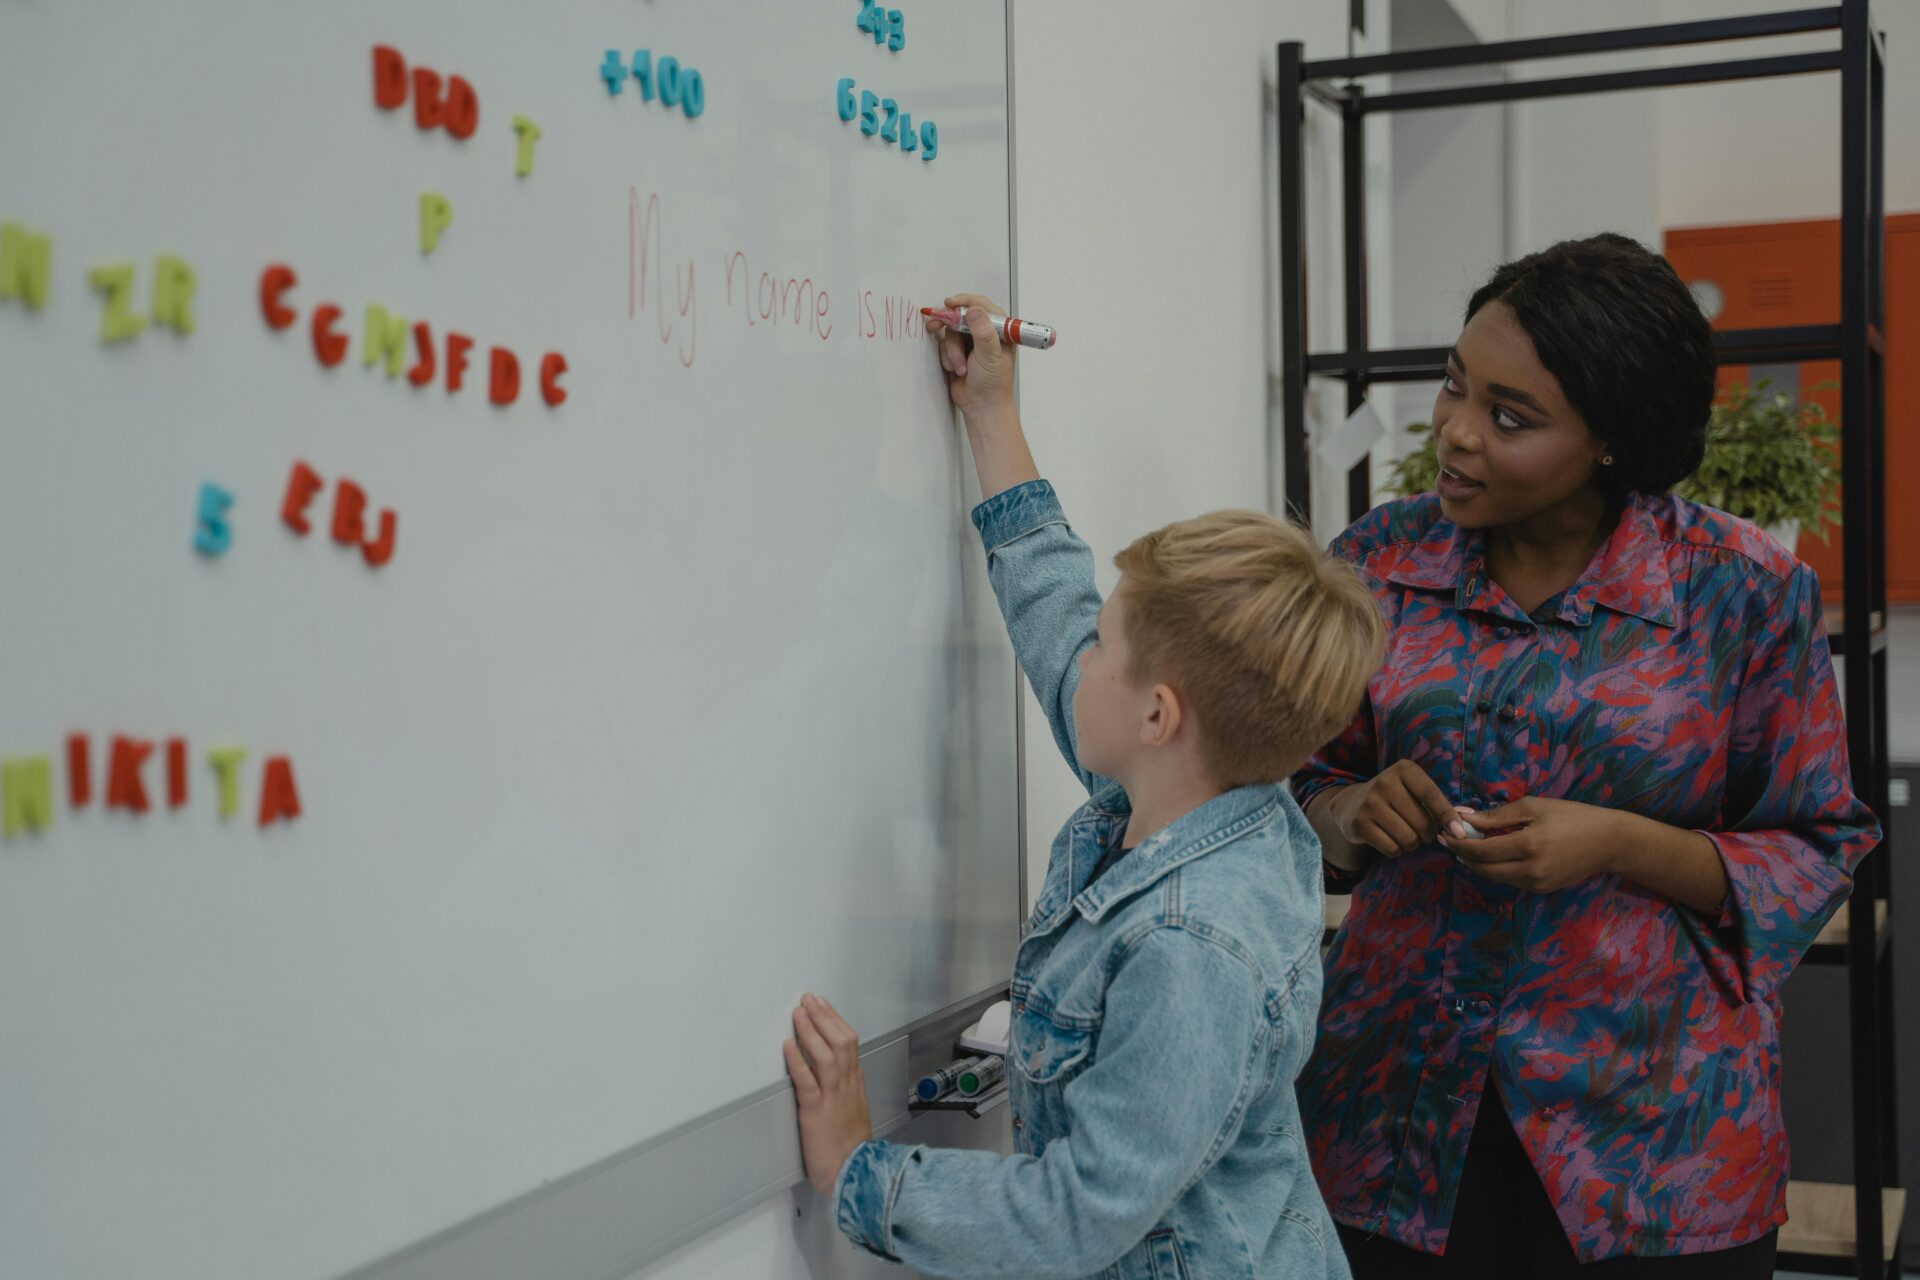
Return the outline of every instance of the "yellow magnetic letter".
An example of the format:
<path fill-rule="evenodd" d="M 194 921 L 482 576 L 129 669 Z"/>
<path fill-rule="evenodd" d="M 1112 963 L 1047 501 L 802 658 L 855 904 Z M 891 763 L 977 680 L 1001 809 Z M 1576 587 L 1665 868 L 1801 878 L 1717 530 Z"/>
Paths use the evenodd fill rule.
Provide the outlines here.
<path fill-rule="evenodd" d="M 52 813 L 51 768 L 49 757 L 39 756 L 0 762 L 0 828 L 8 838 L 24 830 L 42 831 L 50 824 Z"/>
<path fill-rule="evenodd" d="M 49 283 L 52 242 L 50 235 L 36 235 L 17 223 L 0 221 L 0 299 L 20 297 L 29 309 L 38 310 L 44 306 Z"/>
<path fill-rule="evenodd" d="M 195 272 L 185 261 L 174 255 L 157 255 L 154 264 L 153 305 L 153 322 L 157 325 L 173 327 L 180 334 L 190 334 L 194 328 L 192 302 L 197 286 Z"/>
<path fill-rule="evenodd" d="M 523 115 L 514 115 L 513 125 L 518 137 L 516 164 L 516 174 L 524 178 L 532 173 L 534 145 L 542 135 L 542 130 L 533 122 Z"/>
<path fill-rule="evenodd" d="M 444 196 L 435 192 L 423 192 L 419 199 L 419 211 L 421 250 L 423 254 L 429 254 L 436 248 L 441 235 L 452 222 L 453 213 L 450 201 Z"/>
<path fill-rule="evenodd" d="M 391 379 L 401 373 L 405 360 L 408 331 L 406 318 L 397 315 L 389 316 L 384 307 L 376 303 L 369 303 L 366 313 L 363 343 L 363 364 L 370 367 L 378 363 L 384 354 L 387 374 Z"/>
<path fill-rule="evenodd" d="M 209 750 L 207 758 L 218 774 L 219 800 L 219 816 L 227 819 L 238 811 L 238 766 L 247 754 L 245 747 L 223 747 Z"/>
<path fill-rule="evenodd" d="M 103 342 L 117 342 L 135 337 L 145 328 L 146 318 L 133 313 L 130 304 L 136 269 L 130 262 L 97 266 L 90 271 L 89 279 L 94 288 L 107 295 L 100 335 Z"/>

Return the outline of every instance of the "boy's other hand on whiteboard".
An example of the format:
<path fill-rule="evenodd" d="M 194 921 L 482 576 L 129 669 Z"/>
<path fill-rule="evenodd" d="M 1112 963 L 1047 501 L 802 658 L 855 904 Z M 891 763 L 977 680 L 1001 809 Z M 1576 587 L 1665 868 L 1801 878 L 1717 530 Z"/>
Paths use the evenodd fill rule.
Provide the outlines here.
<path fill-rule="evenodd" d="M 1015 414 L 1014 383 L 1015 348 L 1004 345 L 986 315 L 1007 316 L 1007 312 L 984 296 L 963 293 L 945 298 L 944 306 L 964 311 L 970 334 L 957 333 L 935 318 L 927 321 L 928 332 L 936 338 L 942 367 L 946 373 L 951 400 L 973 426 L 977 415 Z"/>
<path fill-rule="evenodd" d="M 794 1085 L 805 1172 L 815 1191 L 831 1196 L 840 1170 L 853 1151 L 872 1137 L 865 1083 L 860 1063 L 858 1036 L 826 1000 L 807 993 L 793 1012 L 794 1037 L 782 1046 L 787 1068 Z"/>

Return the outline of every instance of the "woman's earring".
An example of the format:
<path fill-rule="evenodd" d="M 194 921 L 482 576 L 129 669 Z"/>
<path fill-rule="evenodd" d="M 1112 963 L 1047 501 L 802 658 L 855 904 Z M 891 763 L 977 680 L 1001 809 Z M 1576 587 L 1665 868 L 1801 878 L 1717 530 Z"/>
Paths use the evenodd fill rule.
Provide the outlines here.
<path fill-rule="evenodd" d="M 1602 466 L 1611 466 L 1614 460 L 1611 454 L 1607 452 L 1600 461 Z"/>

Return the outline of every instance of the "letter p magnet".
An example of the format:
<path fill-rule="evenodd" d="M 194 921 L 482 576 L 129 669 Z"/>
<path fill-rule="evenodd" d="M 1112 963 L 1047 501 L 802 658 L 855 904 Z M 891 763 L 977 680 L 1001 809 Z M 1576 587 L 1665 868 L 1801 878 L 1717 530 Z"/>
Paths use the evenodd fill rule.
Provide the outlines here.
<path fill-rule="evenodd" d="M 453 213 L 450 201 L 439 193 L 428 191 L 419 196 L 419 217 L 421 250 L 423 254 L 430 254 L 436 249 L 442 234 L 451 224 Z"/>

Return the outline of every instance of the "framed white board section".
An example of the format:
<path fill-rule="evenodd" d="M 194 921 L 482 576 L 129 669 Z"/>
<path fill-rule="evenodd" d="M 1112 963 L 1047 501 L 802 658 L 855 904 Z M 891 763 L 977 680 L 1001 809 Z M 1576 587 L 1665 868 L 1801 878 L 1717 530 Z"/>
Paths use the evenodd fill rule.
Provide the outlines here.
<path fill-rule="evenodd" d="M 606 0 L 304 4 L 187 0 L 164 6 L 0 6 L 0 442 L 0 595 L 9 601 L 0 898 L 0 1235 L 19 1274 L 251 1280 L 341 1275 L 609 1159 L 775 1097 L 787 1011 L 804 988 L 828 993 L 874 1044 L 1005 979 L 1020 918 L 1015 673 L 966 512 L 973 486 L 917 308 L 963 288 L 1011 298 L 1005 6 L 901 5 L 903 40 L 860 29 L 861 2 L 724 6 Z"/>

